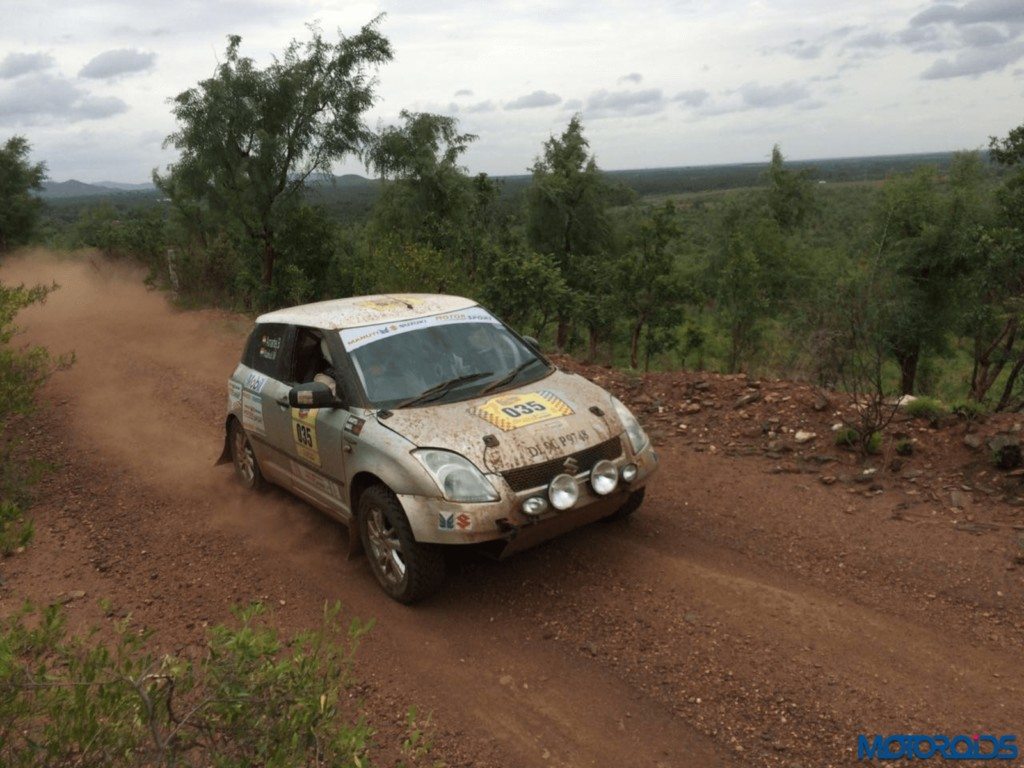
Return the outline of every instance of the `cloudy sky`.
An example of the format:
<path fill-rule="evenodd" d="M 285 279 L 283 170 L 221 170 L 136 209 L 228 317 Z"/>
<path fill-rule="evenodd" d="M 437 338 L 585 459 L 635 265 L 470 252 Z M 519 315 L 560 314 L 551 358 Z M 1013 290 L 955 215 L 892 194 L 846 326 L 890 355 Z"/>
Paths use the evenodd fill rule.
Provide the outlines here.
<path fill-rule="evenodd" d="M 500 174 L 525 172 L 544 140 L 579 110 L 600 166 L 610 169 L 763 161 L 776 141 L 794 159 L 978 148 L 1024 121 L 1024 0 L 671 0 L 630 1 L 522 0 L 178 0 L 174 3 L 134 0 L 0 0 L 0 141 L 14 133 L 25 134 L 56 180 L 140 182 L 174 158 L 160 144 L 174 126 L 167 99 L 211 75 L 230 33 L 243 36 L 242 53 L 265 63 L 315 21 L 326 31 L 352 33 L 379 13 L 386 13 L 381 29 L 394 45 L 395 59 L 379 71 L 378 103 L 367 119 L 373 125 L 394 121 L 401 108 L 458 116 L 462 129 L 480 136 L 464 159 L 471 170 Z M 336 170 L 364 173 L 357 161 L 348 161 Z"/>

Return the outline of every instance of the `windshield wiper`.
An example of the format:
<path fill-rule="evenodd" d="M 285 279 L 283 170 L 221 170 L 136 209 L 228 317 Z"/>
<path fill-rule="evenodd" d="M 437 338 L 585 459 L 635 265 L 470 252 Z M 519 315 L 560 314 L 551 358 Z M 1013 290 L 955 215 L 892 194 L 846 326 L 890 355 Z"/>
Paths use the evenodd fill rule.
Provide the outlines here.
<path fill-rule="evenodd" d="M 443 396 L 454 387 L 460 384 L 466 383 L 493 375 L 493 371 L 478 372 L 461 376 L 441 382 L 416 395 L 401 402 L 392 407 L 393 410 L 401 409 L 413 405 Z"/>
<path fill-rule="evenodd" d="M 523 371 L 532 364 L 536 362 L 540 362 L 540 358 L 534 357 L 523 362 L 505 376 L 487 385 L 480 391 L 479 395 L 485 394 L 499 387 L 506 385 L 512 381 Z"/>

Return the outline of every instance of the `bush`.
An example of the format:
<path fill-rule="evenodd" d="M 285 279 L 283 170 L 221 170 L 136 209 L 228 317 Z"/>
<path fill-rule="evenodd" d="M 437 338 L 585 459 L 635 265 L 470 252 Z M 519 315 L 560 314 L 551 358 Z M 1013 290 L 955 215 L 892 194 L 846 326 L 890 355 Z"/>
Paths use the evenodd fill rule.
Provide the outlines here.
<path fill-rule="evenodd" d="M 31 522 L 25 518 L 22 508 L 27 501 L 27 491 L 40 476 L 40 467 L 34 462 L 25 460 L 18 456 L 19 439 L 10 428 L 13 419 L 30 413 L 35 404 L 35 393 L 56 363 L 42 347 L 18 347 L 14 342 L 18 330 L 14 323 L 15 317 L 20 310 L 32 304 L 42 302 L 56 286 L 27 288 L 23 286 L 9 287 L 0 284 L 0 555 L 6 556 L 29 542 L 33 531 Z M 71 359 L 61 359 L 56 364 L 68 364 Z"/>
<path fill-rule="evenodd" d="M 908 439 L 901 439 L 896 442 L 894 448 L 895 452 L 900 456 L 909 456 L 913 454 L 914 448 L 913 441 Z"/>
<path fill-rule="evenodd" d="M 84 638 L 69 637 L 61 608 L 54 605 L 37 614 L 28 608 L 0 624 L 0 764 L 14 768 L 49 765 L 104 766 L 214 766 L 223 767 L 325 765 L 364 766 L 371 731 L 349 708 L 346 691 L 358 642 L 371 626 L 354 620 L 344 629 L 338 622 L 339 607 L 325 609 L 321 627 L 286 640 L 265 622 L 261 605 L 234 610 L 235 623 L 212 628 L 200 657 L 157 656 L 147 648 L 148 637 L 120 621 L 116 626 L 116 638 L 109 648 L 91 634 Z"/>
<path fill-rule="evenodd" d="M 839 429 L 835 434 L 834 442 L 836 446 L 849 449 L 859 449 L 870 455 L 876 455 L 881 451 L 883 439 L 882 432 L 874 431 L 868 435 L 866 440 L 862 438 L 861 431 L 849 426 Z"/>
<path fill-rule="evenodd" d="M 858 446 L 860 441 L 860 435 L 858 431 L 851 427 L 843 427 L 835 432 L 834 442 L 837 447 L 852 449 Z"/>
<path fill-rule="evenodd" d="M 20 506 L 12 501 L 0 500 L 0 555 L 5 556 L 9 555 L 30 542 L 34 534 L 34 527 L 32 521 L 26 518 Z"/>
<path fill-rule="evenodd" d="M 912 418 L 926 420 L 933 425 L 937 425 L 940 420 L 949 414 L 949 409 L 940 401 L 934 398 L 926 397 L 919 397 L 903 405 L 904 412 Z"/>
<path fill-rule="evenodd" d="M 987 414 L 987 410 L 982 404 L 972 400 L 965 400 L 954 403 L 951 407 L 951 412 L 961 418 L 969 422 L 976 422 L 984 420 Z"/>

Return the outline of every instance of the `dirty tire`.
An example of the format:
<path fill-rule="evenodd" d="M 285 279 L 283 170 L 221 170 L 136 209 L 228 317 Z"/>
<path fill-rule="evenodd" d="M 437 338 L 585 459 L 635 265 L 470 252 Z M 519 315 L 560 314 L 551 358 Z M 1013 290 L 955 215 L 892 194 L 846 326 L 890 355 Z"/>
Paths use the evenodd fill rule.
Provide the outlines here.
<path fill-rule="evenodd" d="M 645 488 L 642 488 L 629 495 L 625 503 L 616 511 L 606 518 L 609 520 L 619 520 L 624 519 L 632 515 L 642 505 L 645 495 Z"/>
<path fill-rule="evenodd" d="M 398 602 L 407 604 L 415 602 L 437 591 L 444 581 L 445 569 L 443 554 L 438 547 L 416 543 L 406 515 L 395 495 L 385 485 L 373 485 L 361 494 L 358 505 L 359 530 L 364 550 L 376 579 L 387 594 Z"/>
<path fill-rule="evenodd" d="M 229 428 L 229 443 L 232 461 L 236 476 L 243 485 L 252 490 L 261 491 L 267 483 L 263 477 L 248 437 L 239 422 L 233 419 Z"/>

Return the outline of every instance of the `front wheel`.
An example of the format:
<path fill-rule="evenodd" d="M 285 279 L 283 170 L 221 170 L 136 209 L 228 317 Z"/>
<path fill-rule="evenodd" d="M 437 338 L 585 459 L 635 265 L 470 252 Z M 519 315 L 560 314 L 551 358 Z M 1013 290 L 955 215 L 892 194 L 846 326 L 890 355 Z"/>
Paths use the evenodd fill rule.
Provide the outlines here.
<path fill-rule="evenodd" d="M 229 429 L 229 437 L 232 461 L 237 477 L 244 486 L 252 490 L 260 490 L 266 485 L 261 472 L 252 446 L 243 428 L 236 420 L 232 420 Z"/>
<path fill-rule="evenodd" d="M 632 515 L 640 507 L 643 502 L 645 494 L 645 487 L 631 493 L 627 498 L 623 505 L 606 519 L 611 520 L 617 520 L 626 518 Z"/>
<path fill-rule="evenodd" d="M 384 591 L 396 601 L 407 604 L 415 602 L 435 592 L 444 581 L 444 557 L 438 548 L 416 542 L 409 523 L 399 501 L 389 489 L 382 485 L 376 485 L 367 489 L 359 498 L 358 509 L 359 528 L 364 549 L 370 561 L 371 569 Z"/>

